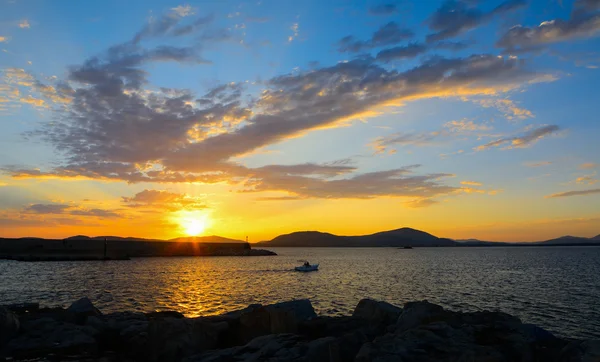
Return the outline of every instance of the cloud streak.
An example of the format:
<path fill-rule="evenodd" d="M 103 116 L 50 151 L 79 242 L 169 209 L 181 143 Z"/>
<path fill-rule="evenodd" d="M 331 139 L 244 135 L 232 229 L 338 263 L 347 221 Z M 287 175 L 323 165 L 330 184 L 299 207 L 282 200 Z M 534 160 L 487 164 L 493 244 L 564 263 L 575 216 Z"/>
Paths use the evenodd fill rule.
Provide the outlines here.
<path fill-rule="evenodd" d="M 578 196 L 582 196 L 596 194 L 600 193 L 600 189 L 588 189 L 590 190 L 570 191 L 558 193 L 557 193 L 546 196 L 546 198 L 558 198 L 565 197 Z"/>
<path fill-rule="evenodd" d="M 372 35 L 370 39 L 364 41 L 362 40 L 358 40 L 353 36 L 347 36 L 341 39 L 338 43 L 338 51 L 342 53 L 355 53 L 372 49 L 396 44 L 411 38 L 414 37 L 414 33 L 410 29 L 401 28 L 397 23 L 392 21 L 382 26 L 376 31 Z"/>
<path fill-rule="evenodd" d="M 502 3 L 488 13 L 484 12 L 474 7 L 470 6 L 467 2 L 458 0 L 449 0 L 444 2 L 440 8 L 429 18 L 428 22 L 429 28 L 435 32 L 426 36 L 428 43 L 436 42 L 457 36 L 475 28 L 490 21 L 496 16 L 513 11 L 526 5 L 525 0 L 508 0 Z"/>
<path fill-rule="evenodd" d="M 497 41 L 496 45 L 506 51 L 511 53 L 537 50 L 547 45 L 564 41 L 576 38 L 584 38 L 597 36 L 600 30 L 600 13 L 597 11 L 600 7 L 596 1 L 592 0 L 577 0 L 574 5 L 574 10 L 568 20 L 556 19 L 542 22 L 537 27 L 515 26 L 509 30 Z"/>
<path fill-rule="evenodd" d="M 503 149 L 524 148 L 528 147 L 542 139 L 550 135 L 557 133 L 560 129 L 557 125 L 549 125 L 531 129 L 520 136 L 503 138 L 498 139 L 476 147 L 473 150 L 480 151 L 497 147 L 504 146 Z"/>

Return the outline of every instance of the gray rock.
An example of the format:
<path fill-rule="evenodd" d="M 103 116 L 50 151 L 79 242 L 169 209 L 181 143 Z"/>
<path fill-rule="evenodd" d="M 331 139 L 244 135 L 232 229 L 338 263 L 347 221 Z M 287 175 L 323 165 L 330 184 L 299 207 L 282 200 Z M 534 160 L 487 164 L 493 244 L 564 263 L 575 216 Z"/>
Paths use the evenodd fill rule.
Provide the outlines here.
<path fill-rule="evenodd" d="M 85 322 L 89 316 L 99 316 L 103 314 L 92 304 L 88 297 L 84 297 L 71 304 L 71 306 L 67 309 L 67 313 L 72 316 L 74 322 L 81 324 L 85 323 Z"/>
<path fill-rule="evenodd" d="M 143 351 L 139 351 L 138 355 L 144 355 L 144 361 L 178 361 L 187 356 L 211 349 L 215 348 L 219 341 L 220 335 L 226 331 L 229 327 L 226 322 L 212 323 L 208 323 L 201 320 L 165 318 L 150 321 L 147 329 L 148 333 Z"/>
<path fill-rule="evenodd" d="M 3 307 L 0 307 L 0 347 L 2 346 L 17 334 L 19 330 L 20 326 L 19 318 L 16 314 L 9 310 Z"/>
<path fill-rule="evenodd" d="M 404 308 L 397 321 L 395 330 L 401 332 L 415 327 L 421 324 L 438 320 L 444 315 L 444 309 L 440 306 L 424 301 L 420 301 L 416 302 L 410 302 L 405 304 Z"/>
<path fill-rule="evenodd" d="M 58 356 L 77 355 L 94 355 L 97 351 L 97 344 L 94 336 L 99 332 L 92 328 L 87 326 L 80 326 L 64 322 L 50 318 L 41 318 L 25 322 L 21 326 L 21 330 L 18 336 L 10 341 L 6 346 L 7 355 L 19 358 L 30 358 L 48 355 L 51 353 Z"/>
<path fill-rule="evenodd" d="M 560 362 L 596 362 L 600 361 L 600 340 L 587 340 L 585 341 L 573 341 L 563 348 L 563 349 L 560 353 Z"/>
<path fill-rule="evenodd" d="M 367 299 L 362 299 L 358 304 L 353 312 L 353 316 L 365 319 L 372 323 L 392 323 L 396 321 L 402 312 L 402 309 L 386 302 Z"/>

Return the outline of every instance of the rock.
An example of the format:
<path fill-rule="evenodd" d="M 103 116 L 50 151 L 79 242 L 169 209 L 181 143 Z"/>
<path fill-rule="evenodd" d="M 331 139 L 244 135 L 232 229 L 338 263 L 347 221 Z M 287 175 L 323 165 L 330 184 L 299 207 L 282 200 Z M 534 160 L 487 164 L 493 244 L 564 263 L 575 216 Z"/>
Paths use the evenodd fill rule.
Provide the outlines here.
<path fill-rule="evenodd" d="M 19 317 L 13 312 L 4 307 L 0 307 L 0 347 L 2 346 L 15 336 L 18 332 L 20 327 Z"/>
<path fill-rule="evenodd" d="M 42 318 L 25 322 L 21 326 L 21 332 L 6 345 L 6 352 L 8 356 L 12 356 L 18 358 L 33 358 L 53 354 L 60 356 L 81 355 L 86 356 L 95 355 L 97 351 L 97 344 L 94 336 L 99 332 L 90 327 L 80 326 L 60 321 L 50 318 Z"/>
<path fill-rule="evenodd" d="M 362 299 L 358 304 L 353 312 L 353 316 L 365 319 L 372 323 L 383 323 L 387 324 L 395 322 L 402 312 L 402 309 L 385 302 L 368 299 Z"/>
<path fill-rule="evenodd" d="M 181 313 L 176 311 L 158 311 L 154 312 L 146 313 L 147 318 L 150 319 L 173 318 L 181 319 L 186 317 Z"/>
<path fill-rule="evenodd" d="M 293 316 L 298 321 L 303 321 L 312 319 L 317 317 L 317 316 L 311 303 L 309 299 L 303 299 L 301 300 L 296 300 L 284 302 L 277 303 L 266 306 L 269 311 L 276 310 L 280 310 L 284 311 Z"/>
<path fill-rule="evenodd" d="M 325 337 L 312 341 L 307 344 L 308 351 L 306 353 L 305 360 L 313 362 L 341 362 L 340 347 L 336 338 L 332 337 Z"/>
<path fill-rule="evenodd" d="M 420 301 L 416 302 L 412 302 L 406 303 L 396 323 L 396 331 L 404 331 L 415 327 L 421 324 L 430 322 L 441 318 L 444 313 L 444 309 L 440 306 L 424 301 Z"/>
<path fill-rule="evenodd" d="M 248 342 L 257 337 L 271 334 L 271 324 L 269 311 L 263 307 L 259 307 L 242 314 L 239 319 L 239 329 L 238 333 L 237 344 L 243 344 Z"/>
<path fill-rule="evenodd" d="M 208 323 L 201 320 L 167 318 L 149 321 L 148 329 L 147 342 L 144 348 L 146 350 L 139 352 L 145 355 L 143 360 L 148 361 L 178 361 L 187 356 L 201 352 L 205 350 L 212 349 L 216 347 L 219 341 L 220 335 L 229 328 L 227 322 L 212 323 Z"/>
<path fill-rule="evenodd" d="M 27 313 L 36 312 L 40 309 L 39 303 L 18 303 L 14 304 L 6 305 L 4 307 L 7 309 L 19 314 L 23 313 Z"/>
<path fill-rule="evenodd" d="M 67 313 L 71 315 L 75 323 L 80 324 L 84 324 L 88 316 L 99 316 L 102 314 L 92 303 L 87 297 L 84 297 L 71 304 L 71 306 L 67 309 Z"/>
<path fill-rule="evenodd" d="M 600 361 L 600 340 L 587 340 L 585 341 L 573 341 L 563 348 L 560 352 L 560 362 L 596 362 Z"/>

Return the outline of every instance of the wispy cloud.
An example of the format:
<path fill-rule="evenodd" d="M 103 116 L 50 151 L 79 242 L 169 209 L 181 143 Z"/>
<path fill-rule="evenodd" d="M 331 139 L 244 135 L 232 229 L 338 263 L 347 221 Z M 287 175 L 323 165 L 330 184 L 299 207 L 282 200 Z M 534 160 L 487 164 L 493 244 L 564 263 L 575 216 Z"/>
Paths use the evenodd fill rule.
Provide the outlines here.
<path fill-rule="evenodd" d="M 528 162 L 524 163 L 525 166 L 534 168 L 546 166 L 550 165 L 553 163 L 550 161 L 539 161 L 537 162 Z"/>
<path fill-rule="evenodd" d="M 600 189 L 588 189 L 590 190 L 570 191 L 558 193 L 557 193 L 546 196 L 546 198 L 557 198 L 562 197 L 581 196 L 595 194 L 596 194 L 600 193 Z"/>
<path fill-rule="evenodd" d="M 146 208 L 161 209 L 175 211 L 187 209 L 203 209 L 207 207 L 206 203 L 201 198 L 192 196 L 182 193 L 176 193 L 163 190 L 150 190 L 146 189 L 138 193 L 131 197 L 122 197 L 122 201 L 127 204 L 128 207 L 137 208 Z"/>
<path fill-rule="evenodd" d="M 426 36 L 429 43 L 450 38 L 459 35 L 477 27 L 490 21 L 496 16 L 518 9 L 527 3 L 523 0 L 508 0 L 502 3 L 488 13 L 484 12 L 470 5 L 466 2 L 458 0 L 447 0 L 442 5 L 428 20 L 429 28 L 435 32 Z"/>
<path fill-rule="evenodd" d="M 18 25 L 19 27 L 23 29 L 27 29 L 31 27 L 29 21 L 27 19 L 23 19 L 25 20 L 20 21 Z"/>
<path fill-rule="evenodd" d="M 294 39 L 298 37 L 299 33 L 299 23 L 294 23 L 290 28 L 291 32 L 292 30 L 292 36 L 291 34 L 288 38 L 288 42 L 292 42 Z"/>
<path fill-rule="evenodd" d="M 512 100 L 507 99 L 489 98 L 484 99 L 478 99 L 472 100 L 476 103 L 486 108 L 496 108 L 505 115 L 503 116 L 509 120 L 519 119 L 522 120 L 534 117 L 533 113 L 529 110 L 517 106 Z"/>
<path fill-rule="evenodd" d="M 457 133 L 484 131 L 491 130 L 492 128 L 491 126 L 484 124 L 477 124 L 470 120 L 464 119 L 462 120 L 458 120 L 450 121 L 444 124 L 444 128 L 448 129 L 450 132 Z"/>
<path fill-rule="evenodd" d="M 495 147 L 506 146 L 502 149 L 524 148 L 528 147 L 540 140 L 550 135 L 557 133 L 561 129 L 554 124 L 531 129 L 519 136 L 513 137 L 502 138 L 489 142 L 486 144 L 475 147 L 473 150 L 480 151 Z"/>
<path fill-rule="evenodd" d="M 190 16 L 195 14 L 194 9 L 189 5 L 179 5 L 179 6 L 172 8 L 173 13 L 177 14 L 178 16 L 183 17 Z"/>
<path fill-rule="evenodd" d="M 8 40 L 8 37 L 4 36 L 0 36 L 0 43 L 5 42 L 9 41 Z"/>
<path fill-rule="evenodd" d="M 584 175 L 576 178 L 575 183 L 580 184 L 586 184 L 590 185 L 594 184 L 598 182 L 598 179 L 595 178 L 596 174 L 596 172 L 593 173 L 588 175 Z"/>
<path fill-rule="evenodd" d="M 440 133 L 438 132 L 433 132 L 429 133 L 395 133 L 384 137 L 380 137 L 368 145 L 374 149 L 376 154 L 386 153 L 390 146 L 402 146 L 406 145 L 421 146 L 426 146 L 435 144 L 434 140 L 439 137 Z"/>
<path fill-rule="evenodd" d="M 427 198 L 420 198 L 418 199 L 412 200 L 405 202 L 404 201 L 404 205 L 410 208 L 422 208 L 431 206 L 439 203 L 440 202 L 433 199 Z"/>
<path fill-rule="evenodd" d="M 371 38 L 367 40 L 359 40 L 350 35 L 343 38 L 338 42 L 338 51 L 342 53 L 348 52 L 353 53 L 396 44 L 411 38 L 414 37 L 414 33 L 410 30 L 405 28 L 401 28 L 396 22 L 392 21 L 382 26 L 372 34 Z M 405 53 L 416 51 L 416 46 L 404 50 Z M 395 52 L 399 52 L 399 47 Z"/>
<path fill-rule="evenodd" d="M 461 184 L 465 185 L 476 186 L 482 186 L 482 183 L 473 181 L 461 181 Z"/>
<path fill-rule="evenodd" d="M 21 213 L 28 214 L 56 214 L 78 216 L 89 216 L 103 218 L 119 218 L 123 216 L 112 210 L 108 210 L 93 208 L 86 208 L 71 204 L 32 204 L 23 209 Z"/>
<path fill-rule="evenodd" d="M 592 169 L 600 167 L 600 164 L 589 162 L 591 163 L 584 163 L 578 166 L 579 169 L 583 169 L 584 170 L 588 169 Z"/>
<path fill-rule="evenodd" d="M 541 22 L 538 26 L 528 27 L 519 25 L 513 27 L 504 34 L 498 41 L 496 45 L 504 49 L 508 52 L 522 52 L 526 51 L 537 50 L 546 45 L 560 42 L 575 38 L 583 38 L 597 36 L 600 30 L 600 13 L 593 11 L 598 9 L 596 0 L 576 0 L 574 4 L 574 9 L 568 20 L 556 19 Z"/>

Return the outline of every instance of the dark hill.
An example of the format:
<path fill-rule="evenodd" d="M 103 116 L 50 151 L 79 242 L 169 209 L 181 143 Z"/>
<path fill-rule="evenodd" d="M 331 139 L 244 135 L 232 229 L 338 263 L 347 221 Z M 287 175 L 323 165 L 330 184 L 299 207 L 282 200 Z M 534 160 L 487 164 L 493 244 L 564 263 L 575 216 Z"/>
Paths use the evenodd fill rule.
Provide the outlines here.
<path fill-rule="evenodd" d="M 259 244 L 273 247 L 375 247 L 390 247 L 413 246 L 454 246 L 455 242 L 449 239 L 439 238 L 425 232 L 409 228 L 402 228 L 394 230 L 359 236 L 342 236 L 314 231 L 297 232 L 279 236 L 268 242 L 263 242 Z"/>
<path fill-rule="evenodd" d="M 554 239 L 552 239 L 541 242 L 541 244 L 552 245 L 576 245 L 597 244 L 600 242 L 600 239 L 595 239 L 598 237 L 590 238 L 570 236 L 564 236 Z"/>

